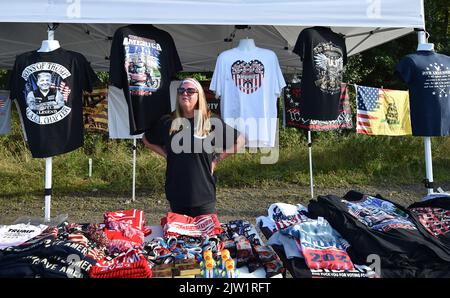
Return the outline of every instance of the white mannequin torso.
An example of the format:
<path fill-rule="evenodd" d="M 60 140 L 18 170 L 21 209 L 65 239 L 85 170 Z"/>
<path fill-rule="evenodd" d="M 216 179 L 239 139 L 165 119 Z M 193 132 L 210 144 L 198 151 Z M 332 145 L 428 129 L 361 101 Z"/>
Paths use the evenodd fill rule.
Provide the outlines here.
<path fill-rule="evenodd" d="M 55 50 L 61 47 L 58 41 L 56 40 L 43 40 L 41 46 L 37 51 L 40 52 L 50 52 Z"/>
<path fill-rule="evenodd" d="M 418 44 L 417 51 L 434 51 L 434 44 L 432 43 L 420 43 L 422 44 Z"/>
<path fill-rule="evenodd" d="M 243 51 L 250 51 L 256 49 L 256 47 L 255 43 L 253 39 L 249 39 L 248 38 L 244 39 L 241 39 L 237 48 Z"/>

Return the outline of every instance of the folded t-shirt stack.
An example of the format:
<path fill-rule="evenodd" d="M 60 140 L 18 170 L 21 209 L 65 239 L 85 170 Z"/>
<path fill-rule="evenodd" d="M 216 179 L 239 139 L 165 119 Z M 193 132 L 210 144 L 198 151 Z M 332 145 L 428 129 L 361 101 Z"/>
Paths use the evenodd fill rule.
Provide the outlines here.
<path fill-rule="evenodd" d="M 91 267 L 97 263 L 98 259 L 103 257 L 102 251 L 97 249 L 95 244 L 91 242 L 81 234 L 76 235 L 72 230 L 68 231 L 66 226 L 61 226 L 60 228 L 50 227 L 45 230 L 39 235 L 18 246 L 5 248 L 0 254 L 0 277 L 38 277 L 61 278 L 74 277 L 78 278 L 87 277 Z"/>
<path fill-rule="evenodd" d="M 234 220 L 222 225 L 225 231 L 222 235 L 224 243 L 224 247 L 230 251 L 230 255 L 236 257 L 237 260 L 236 267 L 239 268 L 246 265 L 250 273 L 261 267 L 263 267 L 266 273 L 266 278 L 270 278 L 284 273 L 285 269 L 282 262 L 277 254 L 270 246 L 264 245 L 254 226 L 247 221 L 243 220 Z"/>
<path fill-rule="evenodd" d="M 149 263 L 146 258 L 141 252 L 137 250 L 132 249 L 127 252 L 125 252 L 113 258 L 107 257 L 100 261 L 94 266 L 91 269 L 89 273 L 89 277 L 94 278 L 152 278 L 152 271 Z"/>
<path fill-rule="evenodd" d="M 0 225 L 0 250 L 10 246 L 15 246 L 19 245 L 40 234 L 47 228 L 47 225 L 40 224 L 38 225 L 19 223 L 20 224 L 8 225 Z"/>
<path fill-rule="evenodd" d="M 181 235 L 192 237 L 209 237 L 218 235 L 222 233 L 223 231 L 216 214 L 211 214 L 201 215 L 196 217 L 192 217 L 185 215 L 169 212 L 166 217 L 161 218 L 161 225 L 163 229 L 165 239 L 166 238 L 172 236 L 177 237 Z"/>
<path fill-rule="evenodd" d="M 297 239 L 300 246 L 301 252 L 309 268 L 314 269 L 347 270 L 354 270 L 353 264 L 346 250 L 351 246 L 336 230 L 334 230 L 331 226 L 324 218 L 320 217 L 316 220 L 312 219 L 289 227 L 280 231 L 281 233 L 289 235 Z"/>
<path fill-rule="evenodd" d="M 426 238 L 446 251 L 450 254 L 450 195 L 445 193 L 441 194 L 436 193 L 436 194 L 429 195 L 419 202 L 414 203 L 407 208 L 411 211 L 412 217 L 420 224 L 416 225 Z"/>
<path fill-rule="evenodd" d="M 268 216 L 261 216 L 257 218 L 258 225 L 264 230 L 267 237 L 269 237 L 267 244 L 272 245 L 277 250 L 281 249 L 280 253 L 285 259 L 285 264 L 294 277 L 357 277 L 376 277 L 376 273 L 369 267 L 364 265 L 357 265 L 353 263 L 347 251 L 351 245 L 322 217 L 316 218 L 312 217 L 307 208 L 300 204 L 295 205 L 283 203 L 273 203 L 268 210 Z"/>
<path fill-rule="evenodd" d="M 423 233 L 418 227 L 419 222 L 416 221 L 410 210 L 403 207 L 380 196 L 370 196 L 350 190 L 343 198 L 332 195 L 318 197 L 317 201 L 311 201 L 308 207 L 309 213 L 316 217 L 323 217 L 352 245 L 348 251 L 352 260 L 359 264 L 370 263 L 374 256 L 380 260 L 380 271 L 381 277 L 439 277 L 450 276 L 450 254 L 440 246 L 426 238 Z"/>
<path fill-rule="evenodd" d="M 308 211 L 307 208 L 300 204 L 295 205 L 284 203 L 275 203 L 270 205 L 268 209 L 268 216 L 261 216 L 256 219 L 257 225 L 260 225 L 269 228 L 272 232 L 280 230 L 304 221 L 309 219 L 306 217 Z"/>
<path fill-rule="evenodd" d="M 129 210 L 124 210 L 104 213 L 104 227 L 100 226 L 105 235 L 108 240 L 107 245 L 108 252 L 111 254 L 125 252 L 131 249 L 142 249 L 145 235 L 151 232 L 150 230 L 146 229 L 145 224 L 144 214 L 142 210 L 133 209 Z"/>

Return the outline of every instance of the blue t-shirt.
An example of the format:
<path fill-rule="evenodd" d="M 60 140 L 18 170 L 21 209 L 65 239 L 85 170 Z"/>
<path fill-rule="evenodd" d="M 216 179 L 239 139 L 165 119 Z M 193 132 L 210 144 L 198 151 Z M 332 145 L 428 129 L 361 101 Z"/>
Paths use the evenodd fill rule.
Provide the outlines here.
<path fill-rule="evenodd" d="M 433 51 L 418 51 L 414 53 L 404 56 L 397 65 L 395 70 L 398 76 L 408 85 L 409 91 L 412 132 L 413 136 L 442 136 L 450 134 L 450 57 Z"/>

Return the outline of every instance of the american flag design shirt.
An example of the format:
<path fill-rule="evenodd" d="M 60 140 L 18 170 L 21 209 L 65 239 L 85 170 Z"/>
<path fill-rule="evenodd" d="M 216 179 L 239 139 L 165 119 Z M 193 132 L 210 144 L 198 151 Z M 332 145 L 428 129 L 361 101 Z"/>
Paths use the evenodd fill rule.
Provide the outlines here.
<path fill-rule="evenodd" d="M 278 121 L 277 108 L 277 100 L 286 84 L 280 68 L 276 53 L 270 50 L 257 47 L 250 50 L 243 50 L 236 48 L 222 52 L 218 57 L 209 89 L 215 93 L 216 98 L 220 98 L 220 112 L 224 122 L 245 135 L 247 147 L 274 147 Z"/>

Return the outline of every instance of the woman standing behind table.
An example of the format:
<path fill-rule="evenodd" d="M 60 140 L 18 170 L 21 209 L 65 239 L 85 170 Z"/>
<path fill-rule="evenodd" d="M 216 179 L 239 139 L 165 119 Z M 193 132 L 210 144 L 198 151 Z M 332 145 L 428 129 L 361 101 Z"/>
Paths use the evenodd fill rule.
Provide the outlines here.
<path fill-rule="evenodd" d="M 144 143 L 149 149 L 166 158 L 167 162 L 165 192 L 172 212 L 187 215 L 193 217 L 204 214 L 216 213 L 216 183 L 215 168 L 218 162 L 237 152 L 246 143 L 243 135 L 224 123 L 219 117 L 211 114 L 208 108 L 204 92 L 199 82 L 191 77 L 182 81 L 177 91 L 176 110 L 171 114 L 163 116 L 154 128 L 146 132 L 143 138 Z"/>

